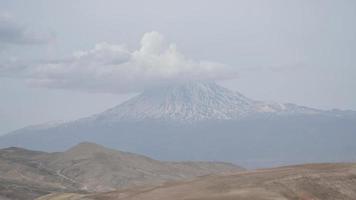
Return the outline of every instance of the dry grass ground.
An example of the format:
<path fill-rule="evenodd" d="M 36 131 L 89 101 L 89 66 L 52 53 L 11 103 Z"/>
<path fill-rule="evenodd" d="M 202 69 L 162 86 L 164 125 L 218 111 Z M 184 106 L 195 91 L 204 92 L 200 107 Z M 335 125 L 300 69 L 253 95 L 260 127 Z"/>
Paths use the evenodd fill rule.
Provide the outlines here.
<path fill-rule="evenodd" d="M 155 200 L 159 199 L 180 200 L 274 200 L 356 200 L 356 164 L 342 163 L 337 164 L 311 164 L 258 170 L 246 172 L 242 172 L 232 175 L 218 175 L 202 177 L 192 181 L 173 182 L 154 187 L 140 187 L 104 193 L 100 193 L 87 195 L 75 195 L 67 198 L 62 194 L 42 197 L 40 200 L 78 199 L 83 200 L 91 199 L 94 200 Z"/>

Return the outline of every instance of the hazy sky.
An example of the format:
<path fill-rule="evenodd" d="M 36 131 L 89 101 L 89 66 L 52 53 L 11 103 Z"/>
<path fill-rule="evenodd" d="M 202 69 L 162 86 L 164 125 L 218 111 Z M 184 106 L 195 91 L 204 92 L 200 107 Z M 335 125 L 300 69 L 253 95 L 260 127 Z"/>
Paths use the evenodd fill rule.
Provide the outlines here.
<path fill-rule="evenodd" d="M 69 120 L 99 112 L 119 103 L 136 92 L 169 81 L 179 81 L 189 79 L 213 79 L 252 98 L 269 101 L 288 102 L 325 109 L 338 108 L 356 110 L 356 2 L 352 0 L 297 0 L 293 1 L 277 0 L 214 0 L 179 0 L 174 1 L 162 0 L 140 1 L 100 0 L 60 0 L 56 1 L 40 0 L 0 0 L 0 134 L 28 125 L 57 120 Z"/>

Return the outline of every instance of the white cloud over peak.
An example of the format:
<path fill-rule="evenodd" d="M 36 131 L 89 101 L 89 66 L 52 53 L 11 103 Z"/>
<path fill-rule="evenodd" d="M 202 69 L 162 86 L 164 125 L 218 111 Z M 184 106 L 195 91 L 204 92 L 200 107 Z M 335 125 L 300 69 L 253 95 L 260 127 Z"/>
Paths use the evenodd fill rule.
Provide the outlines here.
<path fill-rule="evenodd" d="M 141 45 L 139 49 L 131 51 L 123 45 L 116 45 L 105 43 L 96 44 L 93 49 L 75 52 L 72 56 L 67 59 L 47 62 L 30 67 L 26 69 L 26 74 L 31 84 L 42 87 L 101 92 L 124 93 L 135 92 L 139 92 L 145 89 L 174 82 L 180 82 L 196 80 L 217 80 L 235 78 L 237 73 L 228 66 L 219 63 L 204 61 L 196 61 L 189 59 L 178 51 L 175 44 L 168 43 L 160 33 L 156 32 L 149 32 L 144 34 L 141 40 Z"/>

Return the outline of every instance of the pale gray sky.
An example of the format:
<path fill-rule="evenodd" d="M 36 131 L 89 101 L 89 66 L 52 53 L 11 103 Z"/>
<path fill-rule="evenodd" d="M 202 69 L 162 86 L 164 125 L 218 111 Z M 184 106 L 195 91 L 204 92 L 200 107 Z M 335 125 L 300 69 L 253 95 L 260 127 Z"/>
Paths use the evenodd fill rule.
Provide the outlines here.
<path fill-rule="evenodd" d="M 162 76 L 173 74 L 172 78 L 177 80 L 177 75 L 194 76 L 199 73 L 203 77 L 218 78 L 226 76 L 226 67 L 234 69 L 239 75 L 235 79 L 223 82 L 223 84 L 252 98 L 269 101 L 288 102 L 324 109 L 338 108 L 356 110 L 356 25 L 356 2 L 352 0 L 297 0 L 293 1 L 277 0 L 214 0 L 179 0 L 174 1 L 160 0 L 143 1 L 133 0 L 128 1 L 112 0 L 52 0 L 0 0 L 0 134 L 28 125 L 56 120 L 69 120 L 99 112 L 119 103 L 130 95 L 123 93 L 137 90 L 148 83 L 160 83 Z M 147 67 L 151 57 L 139 51 L 143 46 L 158 49 L 157 37 L 153 37 L 154 41 L 145 46 L 139 43 L 144 34 L 155 30 L 167 40 L 167 45 L 162 50 L 169 49 L 168 45 L 174 43 L 177 47 L 162 57 L 156 58 L 155 66 L 159 66 L 150 75 L 142 77 L 137 73 L 125 70 L 117 73 L 109 79 L 96 79 L 98 70 L 88 72 L 85 63 L 92 67 L 101 64 L 103 59 L 109 62 L 117 62 L 118 56 L 124 66 L 135 66 L 135 72 L 140 72 Z M 34 78 L 41 83 L 39 88 L 27 83 L 29 78 Z M 87 54 L 79 58 L 71 55 L 79 50 Z M 146 80 L 134 83 L 124 77 L 131 77 Z M 109 44 L 103 49 L 93 49 L 96 44 Z M 98 87 L 96 93 L 88 92 L 89 87 Z M 44 65 L 39 74 L 36 67 L 39 63 Z M 204 70 L 211 67 L 215 70 L 207 75 Z M 48 70 L 53 63 L 57 63 L 55 71 Z M 169 72 L 162 67 L 169 64 L 172 68 Z M 102 93 L 118 89 L 118 94 Z M 42 79 L 52 77 L 50 84 Z M 67 71 L 67 64 L 73 67 Z M 92 55 L 99 56 L 91 60 Z M 208 64 L 200 61 L 214 62 Z"/>

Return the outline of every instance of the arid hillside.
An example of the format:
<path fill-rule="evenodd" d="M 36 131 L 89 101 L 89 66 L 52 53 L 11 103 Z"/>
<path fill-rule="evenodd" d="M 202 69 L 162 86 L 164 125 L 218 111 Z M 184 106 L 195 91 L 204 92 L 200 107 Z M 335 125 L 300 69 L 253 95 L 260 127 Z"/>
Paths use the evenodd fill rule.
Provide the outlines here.
<path fill-rule="evenodd" d="M 49 153 L 29 150 L 13 147 L 0 150 L 0 199 L 22 200 L 28 200 L 36 198 L 40 196 L 55 192 L 74 192 L 78 193 L 99 192 L 109 191 L 126 188 L 133 186 L 154 185 L 160 184 L 167 181 L 180 180 L 189 180 L 195 177 L 211 174 L 216 174 L 235 173 L 244 169 L 233 164 L 217 162 L 167 162 L 155 160 L 141 155 L 109 149 L 99 145 L 91 143 L 81 143 L 64 152 Z"/>
<path fill-rule="evenodd" d="M 180 200 L 233 200 L 237 199 L 242 200 L 352 200 L 356 199 L 356 164 L 341 163 L 339 164 L 310 164 L 269 169 L 263 169 L 254 171 L 242 172 L 232 175 L 217 175 L 201 177 L 193 181 L 172 182 L 155 187 L 140 187 L 112 192 L 85 195 L 73 194 L 53 194 L 39 198 L 38 200 L 64 200 L 68 199 L 75 200 L 155 200 L 159 199 Z"/>

